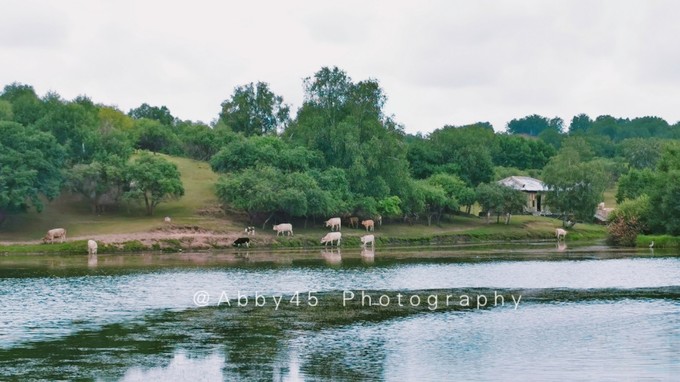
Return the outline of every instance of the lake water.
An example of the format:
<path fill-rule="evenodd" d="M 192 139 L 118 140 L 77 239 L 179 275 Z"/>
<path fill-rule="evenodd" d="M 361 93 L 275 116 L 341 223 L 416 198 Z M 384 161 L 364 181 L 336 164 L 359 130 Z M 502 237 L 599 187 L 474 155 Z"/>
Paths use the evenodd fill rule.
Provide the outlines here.
<path fill-rule="evenodd" d="M 18 380 L 70 380 L 77 379 L 138 381 L 227 380 L 265 380 L 288 381 L 319 380 L 560 380 L 676 380 L 680 372 L 680 255 L 669 252 L 618 252 L 599 247 L 560 249 L 542 244 L 498 247 L 404 248 L 361 253 L 357 250 L 292 252 L 232 251 L 221 253 L 70 256 L 0 256 L 0 375 Z M 362 292 L 371 299 L 371 305 L 360 306 Z M 465 306 L 463 296 L 474 296 L 470 302 Z"/>

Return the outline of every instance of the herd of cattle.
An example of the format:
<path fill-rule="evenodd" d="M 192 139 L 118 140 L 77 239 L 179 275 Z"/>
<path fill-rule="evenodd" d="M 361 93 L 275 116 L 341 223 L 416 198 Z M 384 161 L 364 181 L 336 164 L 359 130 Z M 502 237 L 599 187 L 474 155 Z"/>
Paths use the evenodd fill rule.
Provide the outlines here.
<path fill-rule="evenodd" d="M 335 217 L 325 221 L 325 227 L 330 227 L 331 231 L 321 238 L 320 243 L 327 247 L 329 243 L 331 245 L 339 246 L 342 236 L 341 232 L 342 224 L 341 218 Z M 44 243 L 54 243 L 54 241 L 60 239 L 62 243 L 66 241 L 66 229 L 62 228 L 49 229 L 43 240 Z M 273 230 L 276 231 L 276 235 L 289 236 L 293 236 L 293 227 L 291 223 L 281 223 L 273 226 Z M 375 220 L 371 219 L 364 220 L 359 223 L 368 231 L 375 231 L 375 226 L 377 221 L 378 226 L 382 226 L 382 217 L 377 216 Z M 375 234 L 368 234 L 361 237 L 361 245 L 364 249 L 369 244 L 373 247 L 375 243 Z M 233 242 L 232 246 L 250 246 L 250 237 L 239 237 Z M 97 255 L 97 243 L 93 240 L 88 240 L 87 246 L 89 255 Z M 555 232 L 558 242 L 566 237 L 567 231 L 561 228 L 557 228 Z M 358 228 L 359 219 L 356 217 L 350 217 L 348 226 Z M 247 226 L 244 231 L 248 236 L 255 235 L 255 227 Z M 171 222 L 170 216 L 163 219 L 167 223 Z"/>

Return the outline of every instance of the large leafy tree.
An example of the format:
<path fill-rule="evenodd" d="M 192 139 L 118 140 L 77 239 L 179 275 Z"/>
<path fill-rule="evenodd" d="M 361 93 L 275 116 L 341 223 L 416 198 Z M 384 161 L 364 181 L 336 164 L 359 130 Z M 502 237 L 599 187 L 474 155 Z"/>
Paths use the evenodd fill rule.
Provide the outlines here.
<path fill-rule="evenodd" d="M 645 169 L 639 170 L 635 169 L 631 169 L 627 174 L 623 175 L 619 178 L 616 196 L 616 202 L 620 204 L 627 200 L 635 199 L 645 194 L 649 195 L 656 185 L 656 180 L 657 176 L 653 170 L 649 169 Z"/>
<path fill-rule="evenodd" d="M 652 184 L 647 190 L 649 194 L 650 209 L 649 218 L 649 224 L 652 231 L 662 233 L 666 233 L 674 235 L 680 235 L 680 198 L 680 144 L 675 143 L 664 146 L 657 168 L 655 179 Z"/>
<path fill-rule="evenodd" d="M 247 136 L 256 135 L 275 134 L 289 123 L 289 107 L 283 103 L 283 98 L 275 94 L 269 89 L 269 85 L 263 82 L 259 82 L 255 84 L 251 83 L 242 86 L 236 87 L 230 99 L 223 102 L 219 118 L 220 122 L 231 128 L 233 131 L 242 133 Z"/>
<path fill-rule="evenodd" d="M 477 186 L 476 191 L 477 201 L 484 212 L 487 212 L 487 217 L 493 214 L 497 216 L 497 223 L 499 223 L 501 214 L 506 216 L 505 224 L 509 224 L 511 214 L 522 212 L 526 202 L 526 196 L 520 191 L 495 183 L 485 183 Z"/>
<path fill-rule="evenodd" d="M 261 221 L 265 226 L 275 215 L 287 219 L 294 217 L 302 217 L 306 219 L 310 217 L 326 216 L 337 211 L 339 202 L 330 191 L 322 189 L 316 179 L 312 176 L 314 172 L 307 173 L 297 172 L 286 173 L 276 168 L 269 166 L 262 166 L 248 169 L 221 177 L 216 186 L 216 193 L 219 199 L 227 206 L 241 210 L 247 213 L 251 222 Z"/>
<path fill-rule="evenodd" d="M 573 117 L 570 124 L 569 129 L 569 134 L 586 133 L 592 126 L 593 122 L 591 118 L 586 114 L 582 113 Z"/>
<path fill-rule="evenodd" d="M 135 119 L 148 119 L 157 121 L 162 124 L 166 126 L 172 126 L 175 122 L 176 118 L 172 115 L 169 109 L 165 106 L 157 107 L 159 106 L 151 106 L 146 103 L 144 103 L 138 107 L 129 111 L 128 115 Z"/>
<path fill-rule="evenodd" d="M 377 81 L 371 79 L 354 83 L 345 72 L 337 68 L 323 68 L 312 77 L 305 79 L 305 100 L 295 120 L 285 131 L 284 137 L 295 145 L 301 145 L 323 154 L 326 165 L 345 169 L 352 192 L 379 200 L 390 195 L 397 195 L 408 178 L 408 164 L 406 158 L 406 148 L 402 141 L 403 134 L 401 127 L 390 118 L 384 115 L 382 109 L 386 99 Z"/>
<path fill-rule="evenodd" d="M 534 136 L 537 136 L 545 130 L 550 129 L 554 130 L 560 133 L 563 131 L 563 120 L 556 117 L 551 119 L 535 114 L 518 119 L 514 119 L 509 122 L 508 123 L 506 128 L 509 134 L 522 134 Z"/>
<path fill-rule="evenodd" d="M 105 162 L 94 161 L 88 164 L 77 164 L 65 173 L 66 183 L 71 192 L 79 194 L 87 200 L 90 204 L 92 213 L 102 213 L 105 205 L 117 203 L 122 194 L 125 183 L 125 163 L 121 160 L 109 160 Z"/>
<path fill-rule="evenodd" d="M 219 125 L 213 128 L 200 123 L 183 122 L 178 124 L 180 131 L 180 139 L 184 153 L 191 158 L 203 161 L 208 161 L 223 147 L 235 139 L 235 134 L 229 129 L 222 125 Z"/>
<path fill-rule="evenodd" d="M 53 136 L 31 127 L 26 127 L 14 122 L 0 121 L 0 223 L 4 218 L 5 213 L 9 211 L 25 210 L 32 206 L 40 212 L 43 208 L 42 196 L 50 200 L 59 195 L 62 178 L 59 168 L 63 165 L 65 154 L 63 148 L 57 143 Z"/>
<path fill-rule="evenodd" d="M 623 140 L 618 146 L 618 149 L 620 153 L 631 167 L 636 169 L 651 168 L 655 168 L 661 154 L 662 141 L 658 139 L 631 138 Z"/>
<path fill-rule="evenodd" d="M 557 151 L 550 145 L 541 140 L 532 139 L 520 136 L 504 134 L 497 134 L 495 138 L 496 143 L 492 155 L 495 166 L 512 167 L 520 169 L 541 169 Z"/>
<path fill-rule="evenodd" d="M 44 115 L 33 124 L 41 130 L 51 133 L 67 151 L 69 162 L 74 163 L 83 163 L 91 160 L 93 151 L 88 146 L 88 142 L 96 141 L 94 135 L 98 125 L 97 109 L 90 103 L 84 102 L 85 98 L 81 98 L 77 101 L 65 101 L 56 93 L 51 92 L 46 95 L 43 100 Z"/>
<path fill-rule="evenodd" d="M 441 172 L 455 174 L 465 181 L 470 186 L 475 186 L 482 183 L 491 181 L 494 173 L 491 152 L 495 146 L 495 137 L 492 127 L 485 122 L 461 127 L 446 126 L 433 132 L 429 137 L 431 148 L 436 154 L 432 156 L 439 162 L 429 167 L 437 173 Z"/>
<path fill-rule="evenodd" d="M 265 165 L 275 167 L 287 172 L 304 171 L 314 167 L 321 167 L 324 161 L 320 154 L 301 146 L 293 146 L 275 136 L 256 136 L 248 138 L 239 135 L 229 142 L 216 154 L 212 158 L 210 162 L 213 170 L 219 172 L 233 172 L 260 165 Z"/>
<path fill-rule="evenodd" d="M 147 150 L 153 152 L 161 152 L 172 155 L 177 155 L 181 154 L 181 144 L 174 130 L 170 127 L 156 120 L 148 119 L 135 120 L 134 134 L 135 146 L 140 149 Z"/>
<path fill-rule="evenodd" d="M 562 147 L 556 156 L 552 158 L 543 171 L 543 181 L 552 190 L 547 196 L 547 203 L 554 210 L 562 212 L 564 223 L 571 215 L 580 220 L 591 220 L 597 206 L 601 200 L 609 179 L 601 161 L 589 161 L 582 159 L 588 155 L 588 151 L 579 150 L 583 147 L 583 140 L 573 139 L 568 144 Z"/>
<path fill-rule="evenodd" d="M 143 153 L 130 164 L 126 172 L 126 178 L 130 188 L 125 192 L 124 197 L 129 200 L 136 200 L 143 201 L 146 209 L 146 214 L 150 216 L 153 215 L 154 209 L 161 203 L 168 200 L 179 198 L 184 195 L 184 188 L 181 179 L 180 173 L 176 165 L 165 159 L 160 156 Z"/>
<path fill-rule="evenodd" d="M 43 104 L 35 92 L 32 86 L 18 83 L 13 83 L 4 87 L 3 91 L 0 95 L 0 99 L 10 102 L 12 106 L 12 114 L 13 120 L 25 126 L 31 125 L 43 116 L 44 109 Z"/>

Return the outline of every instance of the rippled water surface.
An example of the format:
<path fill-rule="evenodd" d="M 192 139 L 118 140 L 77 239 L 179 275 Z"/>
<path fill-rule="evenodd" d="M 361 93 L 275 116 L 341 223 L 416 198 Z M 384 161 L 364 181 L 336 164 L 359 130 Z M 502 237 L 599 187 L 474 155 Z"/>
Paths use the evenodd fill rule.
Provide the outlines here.
<path fill-rule="evenodd" d="M 451 380 L 452 376 L 462 380 L 611 380 L 632 379 L 673 380 L 680 372 L 680 257 L 672 253 L 618 253 L 586 248 L 558 255 L 553 247 L 452 249 L 357 252 L 236 252 L 213 254 L 99 256 L 95 258 L 72 256 L 0 257 L 0 374 L 20 379 L 185 380 Z M 439 293 L 440 307 L 447 293 L 458 303 L 462 295 L 486 295 L 489 301 L 479 309 L 474 306 L 446 309 L 427 309 L 425 296 Z M 390 307 L 345 308 L 342 299 L 350 292 L 358 296 L 365 290 L 376 302 L 381 295 L 390 296 Z M 414 312 L 396 305 L 396 294 L 423 296 L 421 309 Z M 256 293 L 266 299 L 267 308 L 254 307 Z M 493 296 L 500 294 L 508 299 L 506 304 L 493 306 Z M 248 297 L 250 306 L 237 308 L 237 296 Z M 322 303 L 315 307 L 307 305 L 309 291 Z M 275 295 L 284 300 L 285 307 L 272 309 Z M 290 306 L 295 292 L 300 292 L 299 307 Z M 198 291 L 207 297 L 197 305 L 195 298 Z M 509 296 L 522 297 L 516 305 Z"/>

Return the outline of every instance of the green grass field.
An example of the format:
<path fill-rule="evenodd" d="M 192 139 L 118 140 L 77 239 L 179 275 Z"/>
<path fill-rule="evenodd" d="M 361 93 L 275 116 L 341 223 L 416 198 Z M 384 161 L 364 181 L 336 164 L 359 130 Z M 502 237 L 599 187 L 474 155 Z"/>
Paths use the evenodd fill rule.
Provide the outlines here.
<path fill-rule="evenodd" d="M 218 177 L 210 168 L 208 163 L 182 158 L 164 156 L 179 167 L 186 193 L 181 199 L 162 203 L 151 217 L 145 215 L 143 205 L 123 205 L 117 210 L 98 215 L 92 214 L 87 203 L 72 195 L 66 194 L 46 205 L 45 211 L 11 215 L 0 228 L 0 240 L 7 242 L 35 241 L 41 239 L 49 228 L 62 227 L 67 228 L 69 238 L 84 237 L 91 235 L 136 233 L 150 231 L 167 226 L 163 221 L 164 216 L 171 216 L 173 226 L 191 226 L 221 233 L 240 232 L 247 223 L 245 216 L 221 214 L 214 192 L 214 185 Z M 379 243 L 386 244 L 431 243 L 447 243 L 463 241 L 554 240 L 554 229 L 561 226 L 559 219 L 531 216 L 513 216 L 509 225 L 495 223 L 495 218 L 487 225 L 485 219 L 471 216 L 455 216 L 444 221 L 439 225 L 427 226 L 422 220 L 411 226 L 400 221 L 387 221 L 375 231 Z M 304 222 L 294 220 L 295 234 L 294 238 L 273 238 L 274 233 L 269 224 L 264 231 L 258 226 L 258 237 L 269 237 L 275 246 L 300 246 L 315 245 L 327 230 L 322 221 L 308 222 L 307 228 L 303 228 Z M 601 225 L 577 224 L 569 233 L 569 240 L 604 238 L 605 230 Z M 343 226 L 343 242 L 358 243 L 359 237 L 367 232 Z"/>

